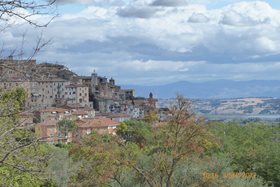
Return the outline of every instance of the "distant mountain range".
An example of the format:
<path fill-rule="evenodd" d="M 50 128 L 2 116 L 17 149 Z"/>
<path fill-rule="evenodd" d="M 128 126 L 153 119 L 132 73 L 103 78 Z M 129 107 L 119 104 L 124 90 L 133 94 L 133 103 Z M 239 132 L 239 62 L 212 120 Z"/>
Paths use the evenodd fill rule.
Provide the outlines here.
<path fill-rule="evenodd" d="M 178 94 L 182 95 L 188 98 L 230 98 L 253 97 L 273 97 L 280 98 L 280 81 L 276 80 L 261 80 L 243 81 L 221 80 L 215 80 L 206 82 L 198 83 L 183 81 L 164 85 L 152 86 L 126 85 L 122 86 L 125 88 L 131 88 L 135 89 L 137 96 L 143 96 L 148 97 L 151 91 L 156 98 L 174 98 Z"/>

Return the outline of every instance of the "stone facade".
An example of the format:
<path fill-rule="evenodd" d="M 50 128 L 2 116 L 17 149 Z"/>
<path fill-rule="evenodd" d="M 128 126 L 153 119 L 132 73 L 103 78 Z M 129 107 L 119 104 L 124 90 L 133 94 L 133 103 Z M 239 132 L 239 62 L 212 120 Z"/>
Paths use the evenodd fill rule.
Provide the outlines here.
<path fill-rule="evenodd" d="M 58 124 L 59 120 L 53 119 L 48 119 L 36 125 L 36 132 L 38 136 L 42 138 L 42 140 L 52 144 L 61 143 L 69 143 L 73 141 L 80 141 L 82 137 L 88 135 L 94 131 L 100 134 L 115 134 L 115 130 L 120 123 L 117 121 L 112 120 L 108 118 L 102 117 L 98 117 L 100 118 L 88 118 L 74 120 L 77 127 L 76 129 L 68 132 L 60 132 L 57 124 Z"/>
<path fill-rule="evenodd" d="M 79 85 L 75 84 L 79 81 L 76 74 L 72 72 L 62 65 L 45 63 L 41 64 L 36 64 L 36 60 L 19 60 L 8 59 L 4 60 L 0 60 L 0 72 L 1 76 L 0 83 L 0 88 L 7 89 L 11 89 L 17 87 L 23 87 L 26 91 L 28 95 L 25 106 L 29 110 L 37 110 L 43 108 L 54 106 L 61 106 L 69 103 L 73 104 L 78 103 L 84 106 L 92 107 L 92 103 L 89 103 L 88 88 L 86 85 Z M 70 96 L 69 94 L 70 92 L 69 87 L 73 87 L 75 94 Z"/>
<path fill-rule="evenodd" d="M 92 105 L 93 104 L 89 103 L 89 89 L 86 85 L 70 84 L 66 86 L 65 94 L 66 96 L 66 103 L 69 104 L 73 104 L 78 103 L 83 106 L 92 107 Z"/>
<path fill-rule="evenodd" d="M 129 90 L 121 89 L 121 87 L 115 84 L 115 80 L 112 78 L 108 80 L 106 77 L 100 76 L 95 72 L 90 76 L 86 76 L 80 77 L 82 81 L 83 84 L 88 86 L 89 88 L 89 98 L 93 103 L 94 108 L 98 111 L 102 113 L 121 113 L 125 112 L 125 101 L 134 97 L 135 97 L 134 92 L 134 90 Z"/>
<path fill-rule="evenodd" d="M 63 65 L 46 63 L 36 64 L 36 60 L 20 60 L 6 59 L 4 60 L 0 60 L 0 72 L 1 76 L 0 83 L 0 88 L 9 89 L 17 87 L 23 87 L 28 94 L 25 106 L 29 110 L 37 110 L 52 107 L 60 107 L 66 105 L 73 105 L 78 104 L 83 107 L 88 107 L 93 108 L 100 113 L 118 113 L 127 114 L 134 118 L 143 118 L 150 107 L 149 99 L 136 97 L 133 89 L 123 89 L 119 86 L 118 86 L 113 78 L 109 79 L 94 72 L 89 76 L 79 76 Z"/>
<path fill-rule="evenodd" d="M 86 118 L 93 118 L 95 117 L 95 113 L 94 109 L 90 108 L 70 108 L 66 106 L 60 108 L 56 107 L 47 107 L 49 108 L 39 110 L 35 112 L 35 121 L 40 122 L 44 122 L 44 121 L 49 119 L 56 120 L 68 119 L 69 120 L 74 120 Z"/>

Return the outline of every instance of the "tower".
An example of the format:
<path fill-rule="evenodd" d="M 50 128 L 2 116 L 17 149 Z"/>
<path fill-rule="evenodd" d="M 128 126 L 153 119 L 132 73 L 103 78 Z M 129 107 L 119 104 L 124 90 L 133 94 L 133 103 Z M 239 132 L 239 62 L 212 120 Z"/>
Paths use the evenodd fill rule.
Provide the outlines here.
<path fill-rule="evenodd" d="M 109 82 L 111 85 L 115 85 L 115 81 L 112 77 L 109 81 Z"/>
<path fill-rule="evenodd" d="M 95 69 L 91 75 L 91 85 L 93 86 L 97 86 L 98 84 L 98 76 L 96 72 L 95 73 Z"/>

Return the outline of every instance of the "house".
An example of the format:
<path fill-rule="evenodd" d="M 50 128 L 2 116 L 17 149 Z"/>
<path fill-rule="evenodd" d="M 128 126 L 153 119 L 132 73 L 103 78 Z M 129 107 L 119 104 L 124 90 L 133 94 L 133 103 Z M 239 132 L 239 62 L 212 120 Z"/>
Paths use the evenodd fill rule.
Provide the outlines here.
<path fill-rule="evenodd" d="M 35 112 L 35 121 L 39 122 L 43 122 L 47 119 L 59 120 L 66 119 L 71 119 L 71 110 L 63 108 L 53 107 L 47 107 L 49 108 L 42 109 Z"/>
<path fill-rule="evenodd" d="M 40 123 L 35 126 L 36 134 L 46 142 L 55 144 L 56 143 L 69 143 L 73 141 L 78 141 L 83 137 L 95 131 L 100 134 L 115 134 L 115 130 L 116 128 L 120 123 L 118 122 L 105 117 L 101 117 L 97 118 L 89 118 L 77 119 L 75 122 L 77 126 L 75 129 L 67 131 L 60 131 L 58 127 L 59 120 L 51 119 L 47 119 Z"/>
<path fill-rule="evenodd" d="M 0 59 L 0 88 L 7 89 L 12 89 L 16 87 L 21 87 L 25 89 L 28 95 L 25 104 L 25 109 L 34 111 L 53 107 L 64 108 L 65 105 L 78 105 L 82 108 L 91 108 L 101 113 L 125 113 L 131 116 L 132 118 L 143 119 L 150 110 L 155 108 L 156 101 L 151 93 L 149 98 L 135 97 L 135 91 L 132 89 L 122 89 L 113 78 L 108 79 L 103 76 L 99 76 L 95 71 L 89 76 L 80 76 L 73 72 L 63 65 L 57 64 L 43 63 L 37 64 L 35 60 L 14 60 L 12 57 L 7 59 Z M 53 111 L 53 114 L 48 116 L 52 118 L 59 119 L 67 117 L 68 112 Z M 85 118 L 89 115 L 82 111 L 77 111 L 72 115 L 78 118 Z M 113 117 L 110 119 L 121 121 L 128 117 Z M 46 117 L 40 115 L 39 122 L 43 121 Z M 73 110 L 77 110 L 77 108 L 72 108 Z M 95 115 L 92 112 L 91 117 Z"/>
<path fill-rule="evenodd" d="M 78 138 L 84 137 L 83 136 L 91 133 L 91 132 L 95 131 L 100 134 L 115 134 L 115 130 L 116 128 L 120 123 L 117 121 L 111 120 L 110 118 L 102 117 L 98 117 L 100 118 L 89 119 L 85 119 L 77 120 L 76 123 L 78 127 L 77 132 Z"/>
<path fill-rule="evenodd" d="M 57 128 L 56 128 L 58 120 L 48 119 L 43 122 L 36 125 L 35 129 L 37 136 L 41 138 L 43 142 L 44 141 L 45 141 L 49 143 L 56 143 L 58 142 L 57 137 Z"/>
<path fill-rule="evenodd" d="M 88 106 L 88 107 L 92 106 L 89 101 L 89 91 L 87 86 L 86 85 L 78 84 L 70 84 L 66 86 L 65 95 L 67 102 L 67 104 L 73 104 L 78 103 L 83 106 Z"/>
<path fill-rule="evenodd" d="M 9 59 L 0 59 L 0 88 L 11 89 L 17 87 L 21 87 L 25 89 L 28 95 L 25 105 L 26 109 L 38 109 L 46 107 L 56 106 L 60 106 L 65 104 L 65 102 L 78 103 L 83 104 L 81 105 L 86 106 L 92 107 L 92 105 L 89 101 L 88 92 L 88 87 L 79 83 L 79 79 L 77 79 L 77 75 L 66 67 L 62 65 L 56 64 L 45 63 L 37 64 L 35 60 L 15 60 L 11 58 Z"/>
<path fill-rule="evenodd" d="M 19 115 L 19 125 L 25 127 L 29 127 L 33 125 L 34 124 L 33 120 L 34 116 L 33 113 L 27 112 L 21 112 Z"/>
<path fill-rule="evenodd" d="M 85 118 L 93 118 L 95 117 L 95 113 L 94 109 L 86 107 L 81 107 L 77 108 L 77 109 L 72 107 L 66 106 L 62 107 L 49 107 L 35 112 L 35 121 L 40 122 L 42 122 L 47 119 L 61 120 L 64 119 L 75 120 Z"/>
<path fill-rule="evenodd" d="M 102 113 L 97 115 L 100 116 L 106 117 L 112 120 L 120 122 L 126 121 L 131 119 L 131 116 L 127 114 L 123 113 Z"/>

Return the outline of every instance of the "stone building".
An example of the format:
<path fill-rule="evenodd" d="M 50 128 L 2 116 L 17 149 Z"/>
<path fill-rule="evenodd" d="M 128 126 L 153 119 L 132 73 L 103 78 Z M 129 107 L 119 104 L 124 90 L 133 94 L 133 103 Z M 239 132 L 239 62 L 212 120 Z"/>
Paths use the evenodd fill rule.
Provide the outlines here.
<path fill-rule="evenodd" d="M 42 138 L 42 141 L 46 141 L 46 142 L 55 144 L 56 143 L 69 143 L 73 141 L 80 141 L 82 137 L 88 135 L 94 131 L 100 134 L 115 134 L 115 131 L 117 127 L 120 123 L 117 121 L 112 120 L 108 118 L 102 117 L 98 117 L 100 118 L 87 118 L 74 120 L 77 127 L 73 130 L 65 132 L 60 132 L 58 125 L 59 120 L 53 119 L 48 119 L 36 125 L 36 132 L 38 136 L 38 137 Z"/>
<path fill-rule="evenodd" d="M 54 106 L 61 106 L 67 104 L 68 102 L 72 104 L 78 103 L 84 106 L 92 107 L 92 104 L 89 104 L 88 87 L 84 85 L 80 85 L 76 84 L 79 80 L 77 75 L 64 66 L 63 65 L 44 63 L 40 64 L 36 64 L 36 60 L 15 60 L 11 59 L 0 60 L 0 73 L 1 77 L 0 82 L 0 88 L 11 89 L 17 87 L 22 87 L 27 91 L 28 95 L 25 106 L 28 109 L 36 110 L 42 108 Z M 74 95 L 69 95 L 72 88 L 75 93 Z"/>
<path fill-rule="evenodd" d="M 84 136 L 89 134 L 95 131 L 100 134 L 115 134 L 115 130 L 120 123 L 120 122 L 112 120 L 108 118 L 104 117 L 98 117 L 100 118 L 90 119 L 85 119 L 77 120 L 76 122 L 78 127 L 76 133 L 77 134 L 76 137 L 78 140 Z"/>
<path fill-rule="evenodd" d="M 92 107 L 92 104 L 89 103 L 89 90 L 87 86 L 86 85 L 78 84 L 70 84 L 66 86 L 65 95 L 67 105 L 68 104 L 73 104 L 78 103 L 83 106 Z"/>
<path fill-rule="evenodd" d="M 6 59 L 0 59 L 0 73 L 1 77 L 0 78 L 1 82 L 10 81 L 23 81 L 30 80 L 30 79 L 36 70 L 35 65 L 36 67 L 36 61 L 34 60 L 13 60 L 11 56 L 10 58 Z"/>
<path fill-rule="evenodd" d="M 85 76 L 79 77 L 83 80 L 82 81 L 83 84 L 88 86 L 89 88 L 89 98 L 93 103 L 94 108 L 98 111 L 102 113 L 110 112 L 119 113 L 124 112 L 124 102 L 127 98 L 131 98 L 134 97 L 134 91 L 132 90 L 127 90 L 121 89 L 121 87 L 115 84 L 115 80 L 112 78 L 108 80 L 106 77 L 100 76 L 95 72 L 93 72 L 91 76 Z"/>
<path fill-rule="evenodd" d="M 58 120 L 66 119 L 70 120 L 74 120 L 86 118 L 93 118 L 95 117 L 95 113 L 94 109 L 86 107 L 80 108 L 74 108 L 68 107 L 67 105 L 59 108 L 57 107 L 47 107 L 49 108 L 39 110 L 34 112 L 35 116 L 34 117 L 35 121 L 40 122 L 44 122 L 44 121 L 49 119 Z"/>
<path fill-rule="evenodd" d="M 143 98 L 135 97 L 135 93 L 133 89 L 123 89 L 119 86 L 118 86 L 113 78 L 108 79 L 103 76 L 99 76 L 95 71 L 89 76 L 79 76 L 63 65 L 46 63 L 36 64 L 36 60 L 14 60 L 10 58 L 4 60 L 0 60 L 0 73 L 1 77 L 0 82 L 0 88 L 9 89 L 17 87 L 23 87 L 28 94 L 28 97 L 25 104 L 26 109 L 31 110 L 37 110 L 52 107 L 61 107 L 65 105 L 74 105 L 78 104 L 82 107 L 94 108 L 98 113 L 118 113 L 127 114 L 134 118 L 143 118 L 150 107 L 149 103 L 152 98 L 147 99 Z"/>

